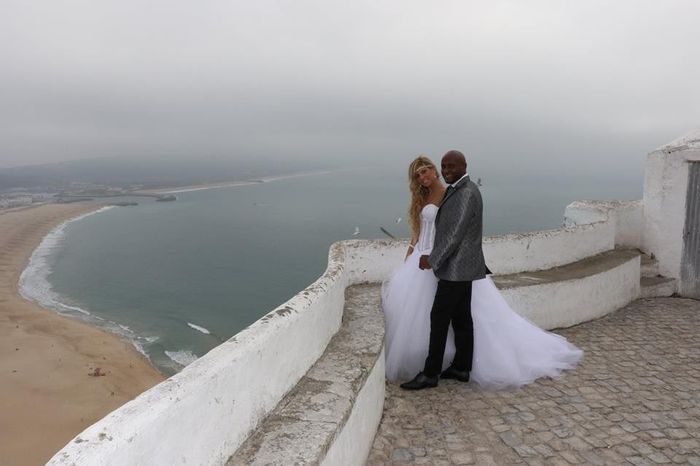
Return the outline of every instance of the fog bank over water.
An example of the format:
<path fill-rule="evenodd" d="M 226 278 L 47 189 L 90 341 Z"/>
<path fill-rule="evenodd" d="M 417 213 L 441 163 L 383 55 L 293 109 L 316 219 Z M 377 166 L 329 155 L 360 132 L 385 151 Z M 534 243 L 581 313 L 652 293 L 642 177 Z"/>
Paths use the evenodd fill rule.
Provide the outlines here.
<path fill-rule="evenodd" d="M 700 63 L 697 59 L 699 3 L 693 0 L 634 0 L 571 2 L 556 0 L 437 1 L 339 2 L 298 1 L 220 2 L 107 0 L 102 2 L 71 0 L 63 2 L 7 0 L 0 18 L 0 101 L 0 168 L 99 157 L 157 160 L 179 158 L 282 163 L 353 166 L 380 161 L 402 166 L 419 152 L 437 158 L 451 147 L 463 150 L 485 169 L 533 175 L 571 170 L 591 174 L 615 171 L 640 174 L 644 154 L 694 127 L 700 119 Z"/>

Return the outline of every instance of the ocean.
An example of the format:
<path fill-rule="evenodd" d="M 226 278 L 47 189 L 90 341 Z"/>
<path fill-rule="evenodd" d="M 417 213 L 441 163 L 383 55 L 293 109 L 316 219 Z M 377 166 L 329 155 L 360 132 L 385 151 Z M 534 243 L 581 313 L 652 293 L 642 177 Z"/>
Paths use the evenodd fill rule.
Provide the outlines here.
<path fill-rule="evenodd" d="M 171 375 L 247 326 L 310 284 L 325 270 L 329 245 L 336 241 L 351 238 L 384 238 L 380 226 L 397 236 L 408 237 L 406 217 L 408 194 L 404 171 L 387 167 L 369 167 L 276 178 L 232 187 L 178 192 L 176 202 L 161 202 L 137 197 L 138 206 L 105 208 L 69 222 L 52 231 L 35 252 L 19 283 L 22 294 L 60 313 L 79 317 L 128 339 L 164 374 Z M 551 176 L 534 179 L 473 173 L 472 179 L 483 178 L 485 234 L 490 235 L 555 228 L 562 224 L 564 207 L 571 201 L 581 199 L 640 199 L 643 179 Z"/>

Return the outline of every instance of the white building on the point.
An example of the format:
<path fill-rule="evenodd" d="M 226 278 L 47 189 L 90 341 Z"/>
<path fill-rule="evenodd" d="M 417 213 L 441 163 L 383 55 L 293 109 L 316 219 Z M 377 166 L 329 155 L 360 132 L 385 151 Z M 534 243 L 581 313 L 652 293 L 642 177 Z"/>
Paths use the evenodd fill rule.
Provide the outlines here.
<path fill-rule="evenodd" d="M 658 260 L 660 274 L 678 280 L 678 290 L 680 295 L 686 297 L 700 298 L 700 129 L 696 129 L 650 153 L 647 160 L 643 201 L 644 217 L 643 240 L 642 248 Z"/>

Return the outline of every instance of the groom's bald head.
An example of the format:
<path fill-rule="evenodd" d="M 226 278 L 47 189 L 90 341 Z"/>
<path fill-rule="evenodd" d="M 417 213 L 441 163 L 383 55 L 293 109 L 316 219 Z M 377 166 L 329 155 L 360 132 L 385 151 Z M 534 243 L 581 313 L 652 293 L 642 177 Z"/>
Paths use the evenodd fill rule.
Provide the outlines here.
<path fill-rule="evenodd" d="M 451 184 L 459 180 L 467 172 L 467 163 L 464 154 L 456 150 L 450 150 L 442 157 L 441 164 L 441 171 L 443 177 L 447 183 Z"/>
<path fill-rule="evenodd" d="M 457 150 L 450 150 L 444 154 L 443 159 L 448 158 L 452 159 L 456 162 L 463 164 L 465 167 L 465 172 L 467 164 L 466 159 L 463 153 Z"/>

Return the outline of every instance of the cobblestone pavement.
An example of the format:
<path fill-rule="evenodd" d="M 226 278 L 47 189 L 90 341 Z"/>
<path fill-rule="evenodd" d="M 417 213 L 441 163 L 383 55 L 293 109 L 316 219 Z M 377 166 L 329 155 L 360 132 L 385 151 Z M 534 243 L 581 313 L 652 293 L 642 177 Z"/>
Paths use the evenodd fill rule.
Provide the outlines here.
<path fill-rule="evenodd" d="M 555 465 L 585 464 L 602 465 L 700 464 L 700 301 L 669 298 L 638 300 L 607 317 L 557 332 L 585 350 L 584 360 L 578 368 L 557 380 L 542 380 L 517 390 L 486 392 L 470 384 L 447 380 L 434 389 L 412 392 L 403 391 L 395 384 L 388 384 L 383 418 L 368 461 L 369 465 L 398 464 Z"/>

